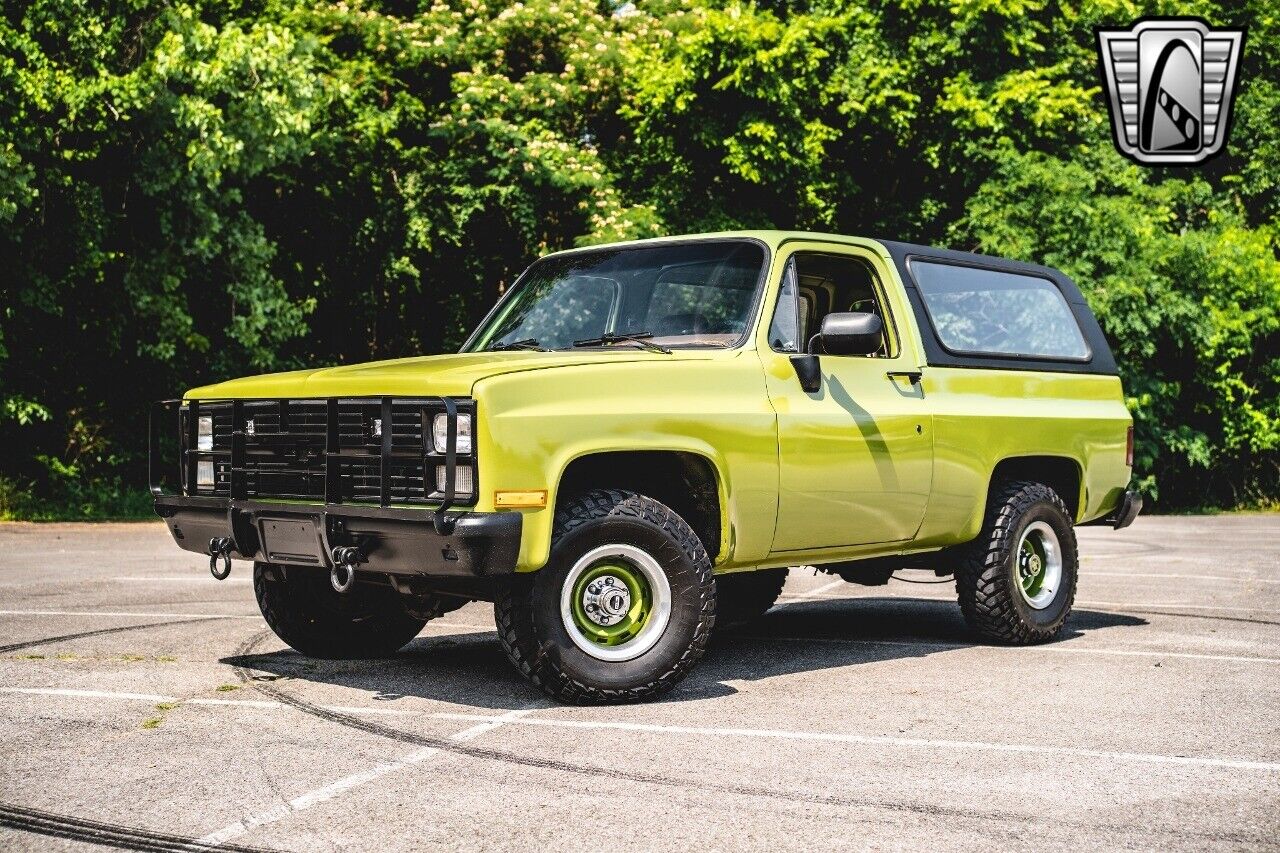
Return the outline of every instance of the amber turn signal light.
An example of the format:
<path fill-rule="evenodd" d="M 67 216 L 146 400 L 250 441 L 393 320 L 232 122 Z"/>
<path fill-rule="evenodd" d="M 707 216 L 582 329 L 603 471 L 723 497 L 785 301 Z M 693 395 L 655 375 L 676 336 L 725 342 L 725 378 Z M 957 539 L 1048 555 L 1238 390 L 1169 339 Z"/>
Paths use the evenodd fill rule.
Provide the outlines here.
<path fill-rule="evenodd" d="M 541 508 L 547 506 L 547 490 L 527 490 L 521 491 L 509 490 L 507 491 L 494 491 L 494 508 Z"/>

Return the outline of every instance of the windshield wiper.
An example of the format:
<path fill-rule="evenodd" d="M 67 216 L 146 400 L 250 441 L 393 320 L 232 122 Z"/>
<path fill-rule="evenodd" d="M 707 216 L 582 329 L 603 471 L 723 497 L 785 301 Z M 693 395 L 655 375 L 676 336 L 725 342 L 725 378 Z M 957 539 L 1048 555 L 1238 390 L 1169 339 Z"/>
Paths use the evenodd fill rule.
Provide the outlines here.
<path fill-rule="evenodd" d="M 633 343 L 647 350 L 671 354 L 672 350 L 668 348 L 651 342 L 645 339 L 653 337 L 653 333 L 640 331 L 636 332 L 614 333 L 608 332 L 598 337 L 574 341 L 572 346 L 576 348 L 583 347 L 612 345 L 623 343 Z"/>
<path fill-rule="evenodd" d="M 491 351 L 523 350 L 542 351 L 546 351 L 545 348 L 541 347 L 537 339 L 531 338 L 504 343 L 500 343 L 493 345 L 488 348 Z"/>

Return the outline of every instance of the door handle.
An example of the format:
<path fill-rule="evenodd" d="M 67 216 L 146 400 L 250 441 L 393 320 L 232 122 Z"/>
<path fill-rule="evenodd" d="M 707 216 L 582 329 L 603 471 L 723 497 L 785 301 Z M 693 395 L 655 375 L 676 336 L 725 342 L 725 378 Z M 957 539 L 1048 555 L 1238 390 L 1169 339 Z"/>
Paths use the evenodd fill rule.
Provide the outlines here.
<path fill-rule="evenodd" d="M 904 371 L 886 371 L 886 377 L 893 379 L 899 377 L 904 377 L 909 379 L 912 385 L 920 384 L 923 375 L 921 371 L 917 371 L 906 370 Z"/>

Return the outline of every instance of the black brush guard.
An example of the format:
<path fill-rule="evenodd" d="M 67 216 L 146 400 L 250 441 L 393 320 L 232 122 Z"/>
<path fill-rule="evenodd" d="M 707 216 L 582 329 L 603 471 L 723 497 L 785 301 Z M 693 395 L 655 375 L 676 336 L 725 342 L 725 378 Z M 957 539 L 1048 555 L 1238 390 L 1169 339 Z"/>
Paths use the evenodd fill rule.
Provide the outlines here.
<path fill-rule="evenodd" d="M 454 478 L 459 463 L 457 422 L 460 411 L 475 416 L 472 401 L 447 398 L 412 399 L 383 397 L 312 400 L 161 401 L 153 405 L 149 425 L 149 478 L 157 514 L 165 520 L 179 548 L 224 560 L 234 557 L 281 564 L 332 568 L 340 563 L 362 571 L 449 578 L 498 576 L 513 573 L 521 536 L 521 514 L 451 511 L 458 503 Z M 202 412 L 221 418 L 211 450 L 197 450 L 198 419 Z M 354 428 L 360 411 L 381 413 L 381 439 Z M 435 454 L 431 423 L 438 413 L 448 418 L 445 453 Z M 197 466 L 203 459 L 215 462 L 215 486 L 196 490 Z M 250 437 L 245 424 L 250 414 L 269 423 L 270 430 Z M 432 488 L 432 475 L 437 464 L 445 469 L 443 491 Z M 478 478 L 473 469 L 473 491 L 463 502 L 474 503 Z M 279 495 L 271 494 L 272 482 L 289 484 Z M 475 465 L 475 454 L 461 455 L 466 463 Z M 421 487 L 415 488 L 414 472 L 421 470 Z M 405 424 L 416 419 L 417 433 Z"/>

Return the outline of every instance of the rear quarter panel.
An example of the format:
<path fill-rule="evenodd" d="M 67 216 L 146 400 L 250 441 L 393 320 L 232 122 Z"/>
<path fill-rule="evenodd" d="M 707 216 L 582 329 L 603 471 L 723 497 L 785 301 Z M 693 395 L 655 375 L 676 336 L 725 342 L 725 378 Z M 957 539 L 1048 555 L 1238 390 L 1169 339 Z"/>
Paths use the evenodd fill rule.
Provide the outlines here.
<path fill-rule="evenodd" d="M 1114 508 L 1131 477 L 1126 461 L 1126 434 L 1132 418 L 1124 405 L 1118 376 L 932 366 L 925 369 L 923 383 L 926 399 L 933 400 L 935 462 L 934 489 L 916 545 L 920 547 L 943 546 L 971 540 L 981 528 L 991 473 L 1002 460 L 1022 456 L 1043 455 L 1071 458 L 1083 473 L 1076 522 L 1097 518 Z"/>

